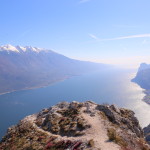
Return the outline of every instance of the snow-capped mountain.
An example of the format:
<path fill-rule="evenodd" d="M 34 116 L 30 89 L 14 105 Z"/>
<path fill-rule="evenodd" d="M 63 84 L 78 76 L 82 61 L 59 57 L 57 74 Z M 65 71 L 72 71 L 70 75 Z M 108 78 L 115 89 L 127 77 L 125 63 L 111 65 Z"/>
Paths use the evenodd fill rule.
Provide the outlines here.
<path fill-rule="evenodd" d="M 0 46 L 0 93 L 10 92 L 11 91 L 23 89 L 33 88 L 38 87 L 45 86 L 60 80 L 76 75 L 80 75 L 80 74 L 89 72 L 108 67 L 107 65 L 101 64 L 82 61 L 71 59 L 62 55 L 57 53 L 50 50 L 28 46 L 24 47 L 20 46 L 4 45 L 6 46 Z"/>
<path fill-rule="evenodd" d="M 38 53 L 42 51 L 51 51 L 49 50 L 45 50 L 47 49 L 40 48 L 29 46 L 24 46 L 26 47 L 20 46 L 13 46 L 9 44 L 8 45 L 0 46 L 0 51 L 4 51 L 9 53 L 10 52 L 22 53 L 23 52 L 33 52 Z"/>

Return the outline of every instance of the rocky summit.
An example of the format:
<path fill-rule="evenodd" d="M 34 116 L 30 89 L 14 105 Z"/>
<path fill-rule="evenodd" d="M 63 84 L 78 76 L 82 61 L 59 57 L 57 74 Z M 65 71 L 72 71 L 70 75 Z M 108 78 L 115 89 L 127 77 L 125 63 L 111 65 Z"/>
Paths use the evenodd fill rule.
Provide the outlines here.
<path fill-rule="evenodd" d="M 0 150 L 150 150 L 150 147 L 145 140 L 143 131 L 141 128 L 137 119 L 134 115 L 134 112 L 130 110 L 118 107 L 114 105 L 100 105 L 95 103 L 91 101 L 87 101 L 82 103 L 76 102 L 75 101 L 70 103 L 66 102 L 62 102 L 58 104 L 47 109 L 44 109 L 37 114 L 34 114 L 26 117 L 22 120 L 15 126 L 10 127 L 0 143 Z"/>

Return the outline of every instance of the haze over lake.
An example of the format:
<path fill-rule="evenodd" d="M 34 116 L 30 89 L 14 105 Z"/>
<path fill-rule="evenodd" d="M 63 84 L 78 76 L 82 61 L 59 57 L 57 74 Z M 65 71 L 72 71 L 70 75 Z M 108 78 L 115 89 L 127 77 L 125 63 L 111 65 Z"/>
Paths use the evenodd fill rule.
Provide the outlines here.
<path fill-rule="evenodd" d="M 101 72 L 97 72 L 83 75 L 79 76 L 75 76 L 69 79 L 59 82 L 47 87 L 37 89 L 14 92 L 3 95 L 0 96 L 0 116 L 1 124 L 0 133 L 0 137 L 4 135 L 8 127 L 16 123 L 24 117 L 37 112 L 44 108 L 50 107 L 50 106 L 55 104 L 61 101 L 82 101 L 91 100 L 97 103 L 102 104 L 104 103 L 115 104 L 119 106 L 129 108 L 133 110 L 138 118 L 142 126 L 146 126 L 150 121 L 149 114 L 150 116 L 150 106 L 141 100 L 144 95 L 142 91 L 144 90 L 134 83 L 130 81 L 134 76 L 136 72 L 135 70 L 111 69 Z"/>

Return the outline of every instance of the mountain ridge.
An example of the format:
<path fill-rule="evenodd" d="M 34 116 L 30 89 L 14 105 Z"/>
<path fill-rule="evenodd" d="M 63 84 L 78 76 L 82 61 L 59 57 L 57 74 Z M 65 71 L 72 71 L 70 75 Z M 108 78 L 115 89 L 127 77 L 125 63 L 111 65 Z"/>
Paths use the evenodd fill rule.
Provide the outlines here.
<path fill-rule="evenodd" d="M 18 90 L 29 89 L 39 87 L 47 86 L 51 84 L 68 78 L 74 76 L 94 71 L 101 71 L 101 70 L 109 67 L 109 65 L 102 64 L 98 63 L 94 63 L 90 62 L 77 60 L 69 58 L 63 55 L 57 53 L 50 50 L 39 48 L 28 46 L 24 47 L 18 46 L 7 45 L 5 46 L 1 46 L 0 49 L 0 84 L 1 82 L 0 88 L 0 92 L 1 94 Z"/>
<path fill-rule="evenodd" d="M 31 51 L 35 52 L 39 53 L 37 52 L 44 51 L 45 50 L 46 52 L 46 49 L 42 48 L 40 48 L 29 46 L 23 46 L 25 47 L 21 46 L 17 45 L 18 46 L 14 46 L 10 44 L 5 45 L 1 46 L 0 47 L 0 51 L 15 52 L 17 52 L 18 53 Z M 49 50 L 47 51 L 51 51 L 53 50 Z"/>
<path fill-rule="evenodd" d="M 8 129 L 6 134 L 0 143 L 0 148 L 4 150 L 11 148 L 11 149 L 24 150 L 30 149 L 31 150 L 69 150 L 67 149 L 76 150 L 114 150 L 149 150 L 150 146 L 145 142 L 143 131 L 139 124 L 138 120 L 134 115 L 133 111 L 123 108 L 119 108 L 114 105 L 103 105 L 97 104 L 91 101 L 79 102 L 74 101 L 69 103 L 67 102 L 61 102 L 56 105 L 49 108 L 44 109 L 38 113 L 26 117 L 22 120 L 16 125 Z"/>

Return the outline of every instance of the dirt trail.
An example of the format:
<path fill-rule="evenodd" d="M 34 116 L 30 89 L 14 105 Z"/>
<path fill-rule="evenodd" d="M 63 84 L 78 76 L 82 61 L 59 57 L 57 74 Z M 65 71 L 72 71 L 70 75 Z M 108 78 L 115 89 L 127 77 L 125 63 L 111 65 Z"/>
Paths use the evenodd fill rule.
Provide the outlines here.
<path fill-rule="evenodd" d="M 91 117 L 89 114 L 83 113 L 82 114 L 82 115 L 87 122 L 89 122 L 90 125 L 91 123 L 91 128 L 86 131 L 86 135 L 84 136 L 83 137 L 90 140 L 91 139 L 93 139 L 95 143 L 95 147 L 98 148 L 100 148 L 100 150 L 120 150 L 120 147 L 116 144 L 112 142 L 108 142 L 107 130 L 105 128 L 103 120 L 101 120 L 99 115 L 98 114 L 94 114 L 96 115 Z"/>
<path fill-rule="evenodd" d="M 121 149 L 120 146 L 112 142 L 109 142 L 108 140 L 107 131 L 104 124 L 104 120 L 100 118 L 100 115 L 96 113 L 94 114 L 96 115 L 91 117 L 90 114 L 86 113 L 85 114 L 83 109 L 81 112 L 81 116 L 87 121 L 87 123 L 91 125 L 91 128 L 87 129 L 85 135 L 84 135 L 80 137 L 62 137 L 59 135 L 57 136 L 61 139 L 78 140 L 83 140 L 87 141 L 92 140 L 94 141 L 94 148 L 91 150 L 119 150 Z M 52 134 L 43 130 L 36 126 L 36 124 L 34 122 L 36 118 L 36 115 L 31 115 L 25 118 L 24 117 L 24 122 L 29 122 L 33 123 L 34 127 L 38 130 L 42 132 L 49 134 L 47 135 L 52 135 Z"/>

